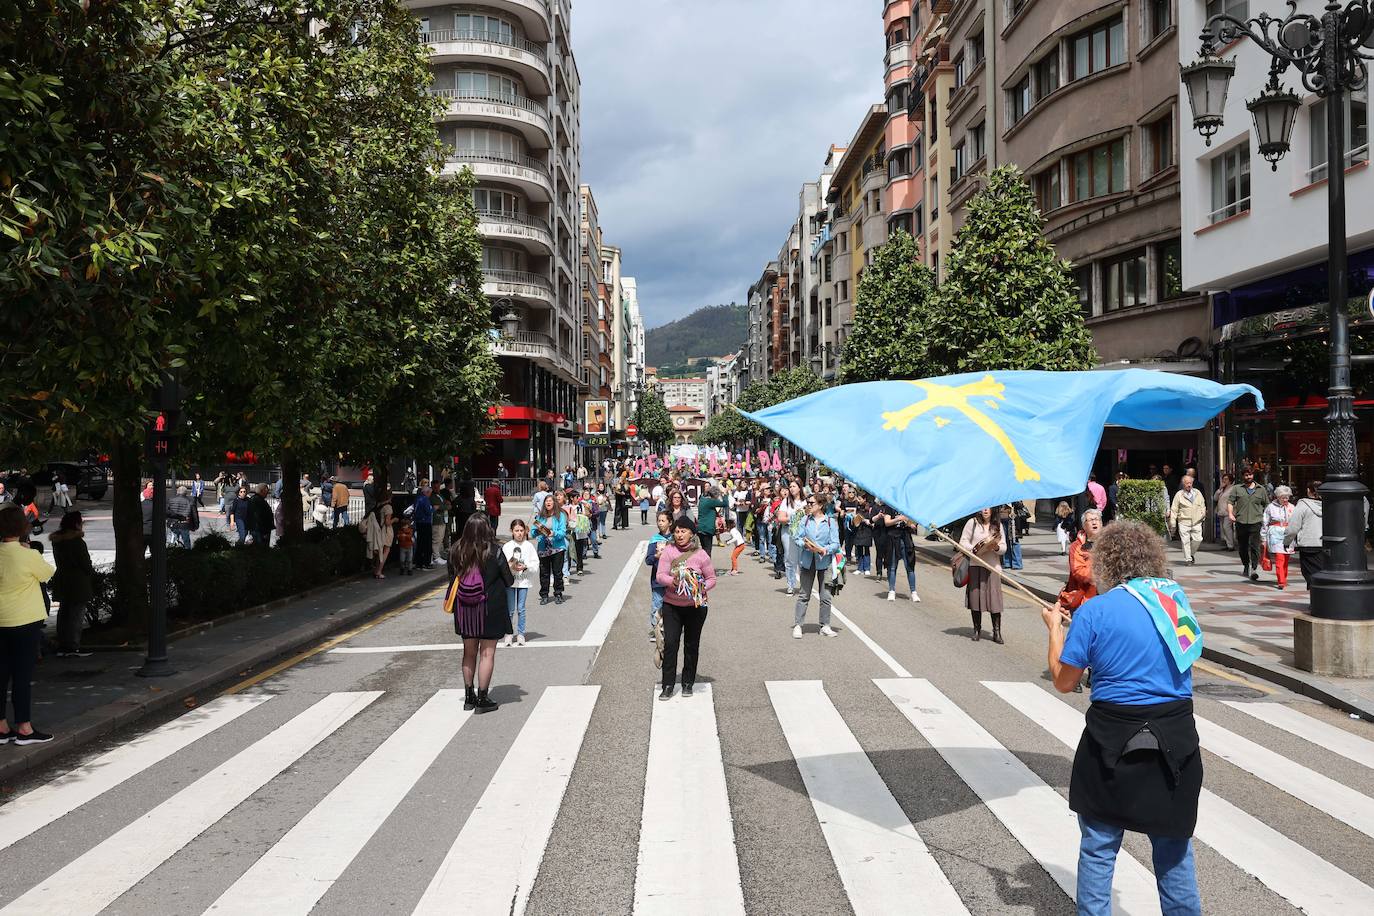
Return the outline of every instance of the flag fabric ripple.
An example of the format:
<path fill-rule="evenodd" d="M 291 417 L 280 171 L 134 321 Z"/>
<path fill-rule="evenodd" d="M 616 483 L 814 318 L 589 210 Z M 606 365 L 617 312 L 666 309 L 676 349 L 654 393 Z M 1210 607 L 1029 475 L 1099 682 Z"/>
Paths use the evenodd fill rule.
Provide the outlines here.
<path fill-rule="evenodd" d="M 1262 394 L 1250 385 L 1225 385 L 1209 380 L 1145 369 L 1068 372 L 996 371 L 909 381 L 880 381 L 837 386 L 758 411 L 741 413 L 788 440 L 910 518 L 927 525 L 944 525 L 987 507 L 1024 499 L 1065 497 L 1083 492 L 1105 425 L 1115 425 L 1149 431 L 1196 430 L 1242 395 L 1253 395 L 1257 409 L 1263 410 Z"/>

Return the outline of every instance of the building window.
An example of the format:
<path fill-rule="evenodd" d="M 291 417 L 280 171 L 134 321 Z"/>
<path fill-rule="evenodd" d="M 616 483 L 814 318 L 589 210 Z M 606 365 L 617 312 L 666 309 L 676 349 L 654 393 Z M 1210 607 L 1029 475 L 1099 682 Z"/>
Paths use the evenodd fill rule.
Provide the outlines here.
<path fill-rule="evenodd" d="M 1345 113 L 1343 145 L 1346 168 L 1354 163 L 1368 161 L 1369 156 L 1368 133 L 1368 88 L 1343 96 Z M 1327 177 L 1327 127 L 1326 122 L 1327 100 L 1322 99 L 1310 108 L 1310 157 L 1311 167 L 1308 172 L 1308 182 L 1321 181 Z"/>
<path fill-rule="evenodd" d="M 912 214 L 904 214 L 894 217 L 889 224 L 889 236 L 893 235 L 899 231 L 904 231 L 911 235 L 913 231 Z"/>
<path fill-rule="evenodd" d="M 968 131 L 968 145 L 971 151 L 970 164 L 984 158 L 986 153 L 985 143 L 986 139 L 985 123 L 980 123 Z"/>
<path fill-rule="evenodd" d="M 953 62 L 954 78 L 954 89 L 959 89 L 964 85 L 967 77 L 968 70 L 966 63 L 965 55 L 961 52 Z"/>
<path fill-rule="evenodd" d="M 1067 39 L 1069 71 L 1068 81 L 1078 80 L 1126 61 L 1124 20 L 1117 16 Z"/>
<path fill-rule="evenodd" d="M 938 284 L 940 279 L 940 261 L 938 252 L 932 252 L 931 257 L 931 267 L 934 274 L 936 283 Z"/>
<path fill-rule="evenodd" d="M 1145 175 L 1153 175 L 1174 166 L 1173 131 L 1173 122 L 1174 114 L 1172 108 L 1166 115 L 1142 127 L 1142 170 Z"/>
<path fill-rule="evenodd" d="M 1008 108 L 1011 126 L 1017 123 L 1028 113 L 1031 107 L 1031 83 L 1029 74 L 1015 84 L 1008 92 Z"/>
<path fill-rule="evenodd" d="M 970 71 L 983 62 L 985 55 L 985 49 L 984 36 L 981 32 L 967 40 L 965 56 L 968 58 Z"/>
<path fill-rule="evenodd" d="M 494 16 L 461 13 L 454 16 L 454 27 L 460 39 L 463 38 L 512 45 L 515 33 L 512 23 Z"/>
<path fill-rule="evenodd" d="M 512 103 L 521 95 L 521 84 L 514 79 L 497 73 L 482 71 L 455 71 L 455 88 L 457 97 L 478 99 Z"/>
<path fill-rule="evenodd" d="M 909 175 L 911 171 L 910 163 L 911 153 L 909 148 L 895 150 L 888 156 L 887 163 L 888 175 L 890 179 Z"/>
<path fill-rule="evenodd" d="M 1248 18 L 1248 0 L 1208 0 L 1206 7 L 1206 16 L 1208 20 L 1215 16 L 1225 13 L 1243 21 Z"/>
<path fill-rule="evenodd" d="M 473 189 L 473 196 L 475 208 L 479 213 L 517 217 L 521 215 L 524 209 L 524 203 L 521 197 L 512 193 L 498 190 L 478 187 Z"/>
<path fill-rule="evenodd" d="M 919 135 L 913 142 L 911 146 L 911 170 L 915 171 L 923 168 L 923 145 Z"/>
<path fill-rule="evenodd" d="M 889 91 L 887 98 L 887 110 L 889 115 L 897 114 L 906 110 L 908 102 L 909 83 L 902 82 L 892 87 Z"/>
<path fill-rule="evenodd" d="M 924 222 L 923 207 L 919 203 L 913 210 L 913 222 L 914 228 L 913 235 L 919 237 L 923 235 L 925 230 Z"/>
<path fill-rule="evenodd" d="M 1250 143 L 1245 142 L 1215 157 L 1211 163 L 1212 195 L 1212 212 L 1209 219 L 1212 224 L 1250 210 Z"/>
<path fill-rule="evenodd" d="M 1157 301 L 1165 301 L 1182 298 L 1184 294 L 1182 283 L 1181 264 L 1182 260 L 1180 239 L 1172 239 L 1155 245 L 1155 260 L 1157 280 Z"/>
<path fill-rule="evenodd" d="M 460 153 L 478 154 L 490 158 L 517 161 L 525 152 L 523 138 L 515 134 L 495 129 L 459 127 L 454 132 L 454 149 Z"/>
<path fill-rule="evenodd" d="M 1091 263 L 1074 268 L 1071 274 L 1077 287 L 1077 297 L 1080 309 L 1084 317 L 1092 317 L 1093 313 L 1092 301 L 1093 275 L 1093 269 Z"/>
<path fill-rule="evenodd" d="M 1172 24 L 1172 0 L 1142 0 L 1142 14 L 1144 33 L 1144 40 L 1147 44 L 1168 30 Z"/>
<path fill-rule="evenodd" d="M 930 180 L 930 197 L 931 203 L 930 216 L 932 220 L 938 219 L 939 213 L 939 192 L 938 177 L 932 174 Z"/>
<path fill-rule="evenodd" d="M 1031 73 L 1033 78 L 1034 100 L 1038 102 L 1059 88 L 1059 54 L 1057 48 L 1033 65 Z"/>
<path fill-rule="evenodd" d="M 960 142 L 953 150 L 953 155 L 954 161 L 951 167 L 951 172 L 950 176 L 951 182 L 959 180 L 964 174 L 969 164 L 965 142 Z"/>
<path fill-rule="evenodd" d="M 888 47 L 898 46 L 906 41 L 906 33 L 904 24 L 898 24 L 888 35 Z"/>
<path fill-rule="evenodd" d="M 1112 311 L 1146 304 L 1148 300 L 1146 285 L 1146 249 L 1137 249 L 1105 262 L 1103 269 L 1103 295 L 1104 311 Z"/>
<path fill-rule="evenodd" d="M 1061 185 L 1060 166 L 1058 162 L 1035 177 L 1035 187 L 1038 204 L 1043 214 L 1061 207 L 1063 203 Z"/>
<path fill-rule="evenodd" d="M 1068 157 L 1068 164 L 1070 199 L 1075 202 L 1119 192 L 1126 190 L 1125 137 L 1085 150 Z"/>
<path fill-rule="evenodd" d="M 930 103 L 929 118 L 927 124 L 927 129 L 930 135 L 930 139 L 934 141 L 938 139 L 938 107 L 936 98 L 933 94 L 930 98 Z"/>
<path fill-rule="evenodd" d="M 525 270 L 525 254 L 522 250 L 483 245 L 482 251 L 482 266 L 484 270 L 498 270 L 521 271 Z"/>

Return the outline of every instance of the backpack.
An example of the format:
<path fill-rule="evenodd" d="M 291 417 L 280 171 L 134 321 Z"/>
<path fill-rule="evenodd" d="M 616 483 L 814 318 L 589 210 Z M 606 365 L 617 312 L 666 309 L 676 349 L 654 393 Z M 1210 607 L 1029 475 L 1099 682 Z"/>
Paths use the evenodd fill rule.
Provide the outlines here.
<path fill-rule="evenodd" d="M 450 597 L 446 604 L 446 610 L 450 609 L 457 619 L 457 625 L 459 633 L 480 633 L 485 629 L 487 605 L 486 600 L 486 589 L 480 570 L 474 566 L 456 578 L 450 586 Z"/>
<path fill-rule="evenodd" d="M 648 545 L 646 552 L 645 565 L 651 568 L 656 568 L 658 556 L 658 550 L 659 544 L 664 542 L 651 542 Z"/>

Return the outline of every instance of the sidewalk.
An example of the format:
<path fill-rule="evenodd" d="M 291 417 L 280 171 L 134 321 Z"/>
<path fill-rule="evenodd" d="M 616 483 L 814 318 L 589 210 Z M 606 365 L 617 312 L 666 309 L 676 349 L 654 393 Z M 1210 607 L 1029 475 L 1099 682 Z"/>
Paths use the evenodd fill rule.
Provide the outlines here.
<path fill-rule="evenodd" d="M 235 678 L 248 677 L 257 667 L 307 647 L 379 614 L 410 603 L 445 584 L 445 574 L 441 566 L 432 571 L 416 570 L 414 577 L 389 576 L 383 581 L 361 576 L 251 615 L 172 641 L 168 653 L 175 675 L 147 680 L 134 675 L 145 657 L 141 649 L 99 651 L 86 658 L 44 657 L 34 674 L 34 723 L 56 736 L 49 744 L 0 748 L 0 784 L 158 710 L 192 702 L 195 695 Z"/>
<path fill-rule="evenodd" d="M 1168 550 L 1172 576 L 1183 585 L 1204 632 L 1205 658 L 1374 720 L 1374 679 L 1325 678 L 1293 667 L 1293 617 L 1308 610 L 1308 597 L 1294 557 L 1286 590 L 1278 591 L 1274 574 L 1261 571 L 1258 583 L 1242 577 L 1239 556 L 1208 542 L 1198 554 L 1196 565 L 1185 565 L 1178 543 L 1172 541 Z M 1047 601 L 1056 597 L 1067 576 L 1067 557 L 1060 555 L 1058 541 L 1050 529 L 1035 527 L 1021 543 L 1025 568 L 1012 574 Z M 917 538 L 918 552 L 946 566 L 953 550 L 947 544 Z"/>

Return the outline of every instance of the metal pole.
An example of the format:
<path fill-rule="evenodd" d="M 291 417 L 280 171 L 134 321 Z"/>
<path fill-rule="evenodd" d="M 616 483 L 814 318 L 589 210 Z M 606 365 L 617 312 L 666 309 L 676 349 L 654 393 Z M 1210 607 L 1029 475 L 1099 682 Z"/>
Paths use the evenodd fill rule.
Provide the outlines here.
<path fill-rule="evenodd" d="M 1327 191 L 1329 214 L 1330 373 L 1328 403 L 1327 475 L 1323 483 L 1325 569 L 1314 576 L 1311 589 L 1311 615 L 1327 619 L 1374 620 L 1374 579 L 1368 570 L 1364 546 L 1365 517 L 1364 500 L 1368 490 L 1359 478 L 1347 313 L 1347 251 L 1344 182 L 1344 87 L 1342 83 L 1342 44 L 1339 5 L 1330 4 L 1322 18 L 1325 75 L 1332 92 L 1326 97 L 1327 143 Z"/>
<path fill-rule="evenodd" d="M 167 609 L 166 598 L 167 566 L 166 489 L 169 463 L 164 459 L 154 460 L 154 484 L 152 498 L 152 513 L 150 597 L 151 614 L 146 659 L 136 674 L 141 677 L 165 677 L 175 673 L 168 662 L 167 647 Z"/>

